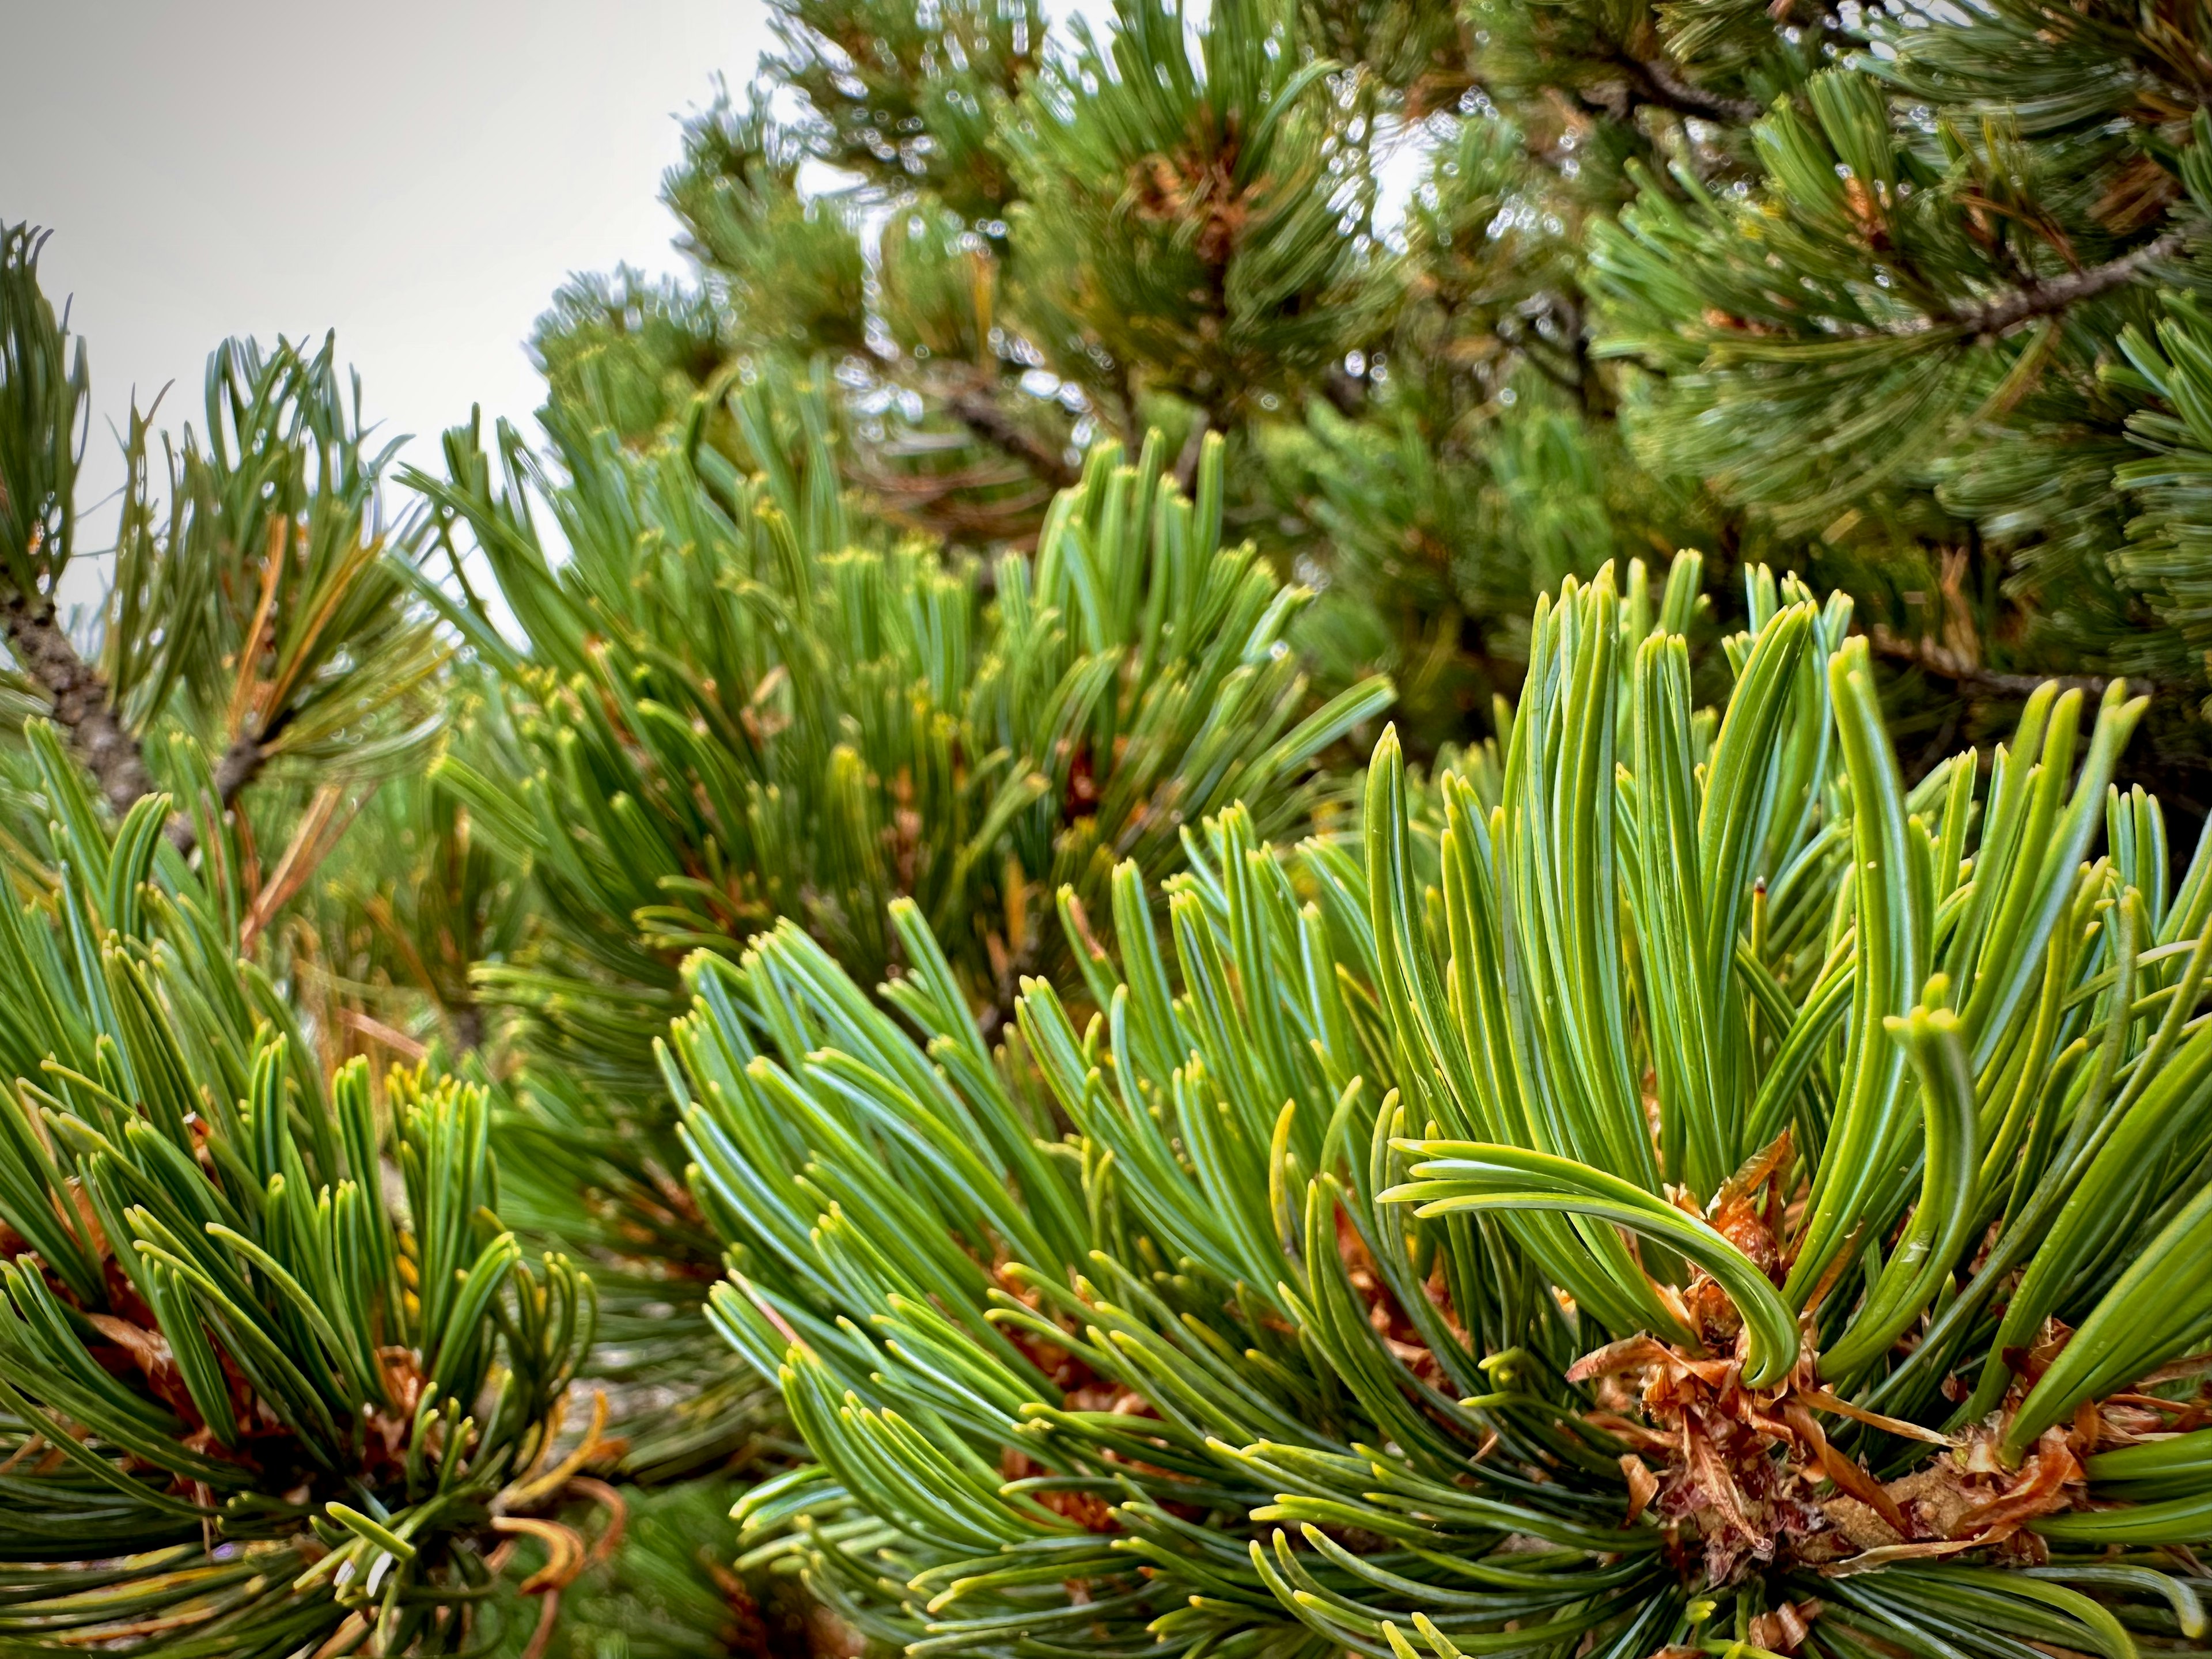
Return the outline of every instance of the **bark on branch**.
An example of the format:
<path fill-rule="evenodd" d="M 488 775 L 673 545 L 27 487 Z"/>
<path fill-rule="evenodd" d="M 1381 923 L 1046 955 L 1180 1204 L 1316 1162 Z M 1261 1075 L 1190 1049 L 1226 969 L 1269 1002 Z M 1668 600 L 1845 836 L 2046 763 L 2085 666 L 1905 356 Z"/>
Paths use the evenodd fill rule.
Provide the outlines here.
<path fill-rule="evenodd" d="M 966 427 L 972 435 L 1022 465 L 1052 489 L 1068 489 L 1080 482 L 1081 470 L 1070 465 L 1065 455 L 1016 422 L 999 402 L 993 380 L 987 371 L 978 369 L 962 374 L 924 375 L 921 389 L 940 400 L 950 415 Z M 895 380 L 912 368 L 902 354 L 872 344 L 868 349 L 878 365 Z"/>
<path fill-rule="evenodd" d="M 2050 316 L 2126 285 L 2150 264 L 2181 253 L 2185 241 L 2182 233 L 2172 230 L 2112 261 L 2079 270 L 2047 282 L 2028 283 L 1974 304 L 1953 307 L 1880 332 L 1909 335 L 1955 328 L 1977 337 L 1996 337 L 2027 321 Z"/>
<path fill-rule="evenodd" d="M 27 676 L 45 690 L 52 702 L 52 714 L 118 818 L 155 787 L 138 744 L 110 706 L 106 685 L 99 672 L 82 658 L 59 623 L 50 601 L 12 592 L 0 605 L 9 647 Z"/>
<path fill-rule="evenodd" d="M 267 758 L 264 742 L 242 732 L 227 748 L 215 769 L 213 779 L 220 805 L 226 811 L 258 774 Z"/>
<path fill-rule="evenodd" d="M 1868 638 L 1874 653 L 1887 659 L 1915 665 L 1942 678 L 2005 697 L 2026 697 L 2046 684 L 2055 684 L 2063 690 L 2079 690 L 2087 696 L 2100 696 L 2111 683 L 2111 677 L 2094 675 L 2024 674 L 1986 669 L 1959 652 L 1926 638 L 1911 640 L 1878 622 L 1870 631 Z"/>
<path fill-rule="evenodd" d="M 991 392 L 976 386 L 949 390 L 944 398 L 948 410 L 979 439 L 1015 459 L 1054 489 L 1068 489 L 1080 482 L 1081 471 L 1069 464 L 1065 456 L 1011 418 Z"/>
<path fill-rule="evenodd" d="M 1613 60 L 1630 79 L 1632 96 L 1638 102 L 1657 106 L 1686 116 L 1744 126 L 1756 121 L 1766 113 L 1766 106 L 1756 100 L 1732 97 L 1707 90 L 1686 79 L 1664 57 L 1638 58 L 1622 50 Z"/>
<path fill-rule="evenodd" d="M 26 674 L 48 695 L 52 718 L 118 819 L 158 787 L 145 763 L 142 748 L 112 708 L 104 677 L 77 652 L 48 600 L 12 594 L 0 600 L 0 620 L 11 653 Z M 242 733 L 227 749 L 215 769 L 214 781 L 220 809 L 227 811 L 268 759 L 264 740 Z M 167 821 L 165 834 L 179 852 L 188 856 L 197 846 L 197 830 L 188 813 L 176 812 Z"/>

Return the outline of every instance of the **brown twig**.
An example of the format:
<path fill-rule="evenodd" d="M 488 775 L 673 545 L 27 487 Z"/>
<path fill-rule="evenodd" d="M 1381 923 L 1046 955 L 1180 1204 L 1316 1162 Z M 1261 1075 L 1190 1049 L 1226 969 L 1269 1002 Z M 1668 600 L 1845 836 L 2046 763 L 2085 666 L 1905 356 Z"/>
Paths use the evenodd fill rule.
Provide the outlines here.
<path fill-rule="evenodd" d="M 1957 306 L 1892 326 L 1856 331 L 1863 336 L 1909 336 L 1951 329 L 1978 337 L 1996 337 L 2023 323 L 2058 313 L 2070 307 L 2099 297 L 2133 281 L 2148 265 L 2179 254 L 2185 244 L 2182 233 L 2172 230 L 2107 263 L 2075 270 L 2047 282 L 2030 283 L 1972 305 Z"/>
<path fill-rule="evenodd" d="M 1071 488 L 1080 481 L 1080 473 L 1059 451 L 1018 424 L 1000 404 L 993 392 L 978 384 L 949 390 L 944 394 L 946 410 L 979 439 L 1017 459 L 1054 489 Z"/>
<path fill-rule="evenodd" d="M 999 403 L 994 378 L 987 370 L 972 368 L 963 373 L 925 375 L 920 389 L 941 401 L 947 411 L 976 438 L 1017 461 L 1054 489 L 1068 488 L 1080 481 L 1080 471 L 1070 465 L 1065 455 L 1017 422 Z M 896 382 L 914 368 L 902 352 L 871 343 L 866 349 L 879 369 Z"/>
<path fill-rule="evenodd" d="M 138 744 L 110 702 L 105 678 L 80 654 L 59 621 L 50 600 L 15 594 L 0 599 L 0 625 L 18 665 L 50 699 L 52 716 L 118 819 L 157 787 Z M 265 742 L 242 732 L 221 757 L 213 775 L 220 809 L 227 811 L 262 769 L 269 757 Z M 188 813 L 173 811 L 166 826 L 167 837 L 179 852 L 188 856 L 197 848 L 197 829 Z"/>
<path fill-rule="evenodd" d="M 1707 90 L 1684 78 L 1673 64 L 1662 57 L 1639 58 L 1623 49 L 1615 53 L 1613 62 L 1630 77 L 1632 95 L 1637 101 L 1665 108 L 1680 114 L 1741 125 L 1755 122 L 1766 113 L 1766 106 L 1756 100 L 1732 97 Z"/>
<path fill-rule="evenodd" d="M 242 731 L 232 740 L 217 763 L 213 776 L 217 798 L 222 809 L 228 809 L 263 767 L 267 758 L 267 750 L 261 740 Z"/>
<path fill-rule="evenodd" d="M 2079 690 L 2090 696 L 2100 696 L 2112 682 L 2112 677 L 2093 675 L 2026 674 L 1990 670 L 1972 662 L 1961 653 L 1926 638 L 1916 640 L 1905 637 L 1877 622 L 1868 635 L 1872 650 L 1879 656 L 1912 664 L 1958 684 L 1975 686 L 2000 696 L 2026 697 L 2046 684 L 2055 684 L 2062 690 Z"/>

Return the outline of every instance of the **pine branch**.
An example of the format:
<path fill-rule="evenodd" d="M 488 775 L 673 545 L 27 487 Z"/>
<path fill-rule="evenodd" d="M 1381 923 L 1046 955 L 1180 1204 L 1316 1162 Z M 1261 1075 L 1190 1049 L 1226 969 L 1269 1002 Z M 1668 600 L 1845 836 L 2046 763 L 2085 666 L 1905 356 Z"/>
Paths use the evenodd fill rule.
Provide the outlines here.
<path fill-rule="evenodd" d="M 2140 247 L 2102 264 L 2087 267 L 2047 283 L 2029 283 L 1981 302 L 1953 307 L 1903 325 L 1861 331 L 1869 337 L 1882 334 L 1904 337 L 1954 327 L 1979 338 L 1997 337 L 2024 322 L 2053 315 L 2126 285 L 2150 264 L 2180 253 L 2185 240 L 2180 231 L 2169 231 Z"/>
<path fill-rule="evenodd" d="M 483 1042 L 483 1013 L 473 1000 L 448 1008 L 445 1011 L 453 1031 L 457 1049 L 462 1055 L 479 1049 Z"/>
<path fill-rule="evenodd" d="M 0 605 L 0 615 L 11 650 L 27 674 L 46 691 L 52 704 L 52 714 L 118 817 L 155 787 L 139 747 L 109 703 L 106 686 L 96 670 L 85 662 L 58 621 L 50 601 L 12 592 Z"/>
<path fill-rule="evenodd" d="M 1631 78 L 1632 94 L 1638 101 L 1666 108 L 1680 114 L 1744 126 L 1765 115 L 1766 106 L 1755 99 L 1735 98 L 1710 91 L 1687 80 L 1664 57 L 1638 58 L 1622 49 L 1616 52 L 1613 61 Z"/>
<path fill-rule="evenodd" d="M 1047 484 L 1054 489 L 1072 488 L 1080 481 L 1080 471 L 1069 464 L 1064 455 L 1013 421 L 990 390 L 978 384 L 945 390 L 942 394 L 947 410 L 980 440 L 1022 463 Z"/>
<path fill-rule="evenodd" d="M 264 767 L 269 754 L 262 740 L 241 732 L 227 748 L 215 769 L 214 778 L 217 797 L 222 807 L 228 809 Z"/>
<path fill-rule="evenodd" d="M 933 376 L 926 380 L 921 390 L 940 400 L 949 413 L 980 441 L 1020 463 L 1052 489 L 1072 488 L 1081 480 L 1080 469 L 1070 465 L 1065 456 L 1016 422 L 1000 404 L 988 374 L 977 370 L 959 381 Z M 871 352 L 880 367 L 896 380 L 909 367 L 902 354 L 872 346 Z"/>
<path fill-rule="evenodd" d="M 291 722 L 295 709 L 281 708 L 265 726 L 250 710 L 239 720 L 239 729 L 217 763 L 212 775 L 220 809 L 227 811 L 275 755 L 275 741 Z"/>
<path fill-rule="evenodd" d="M 2008 697 L 2026 697 L 2045 684 L 2055 683 L 2063 690 L 2080 690 L 2087 696 L 2100 696 L 2112 681 L 2106 676 L 2013 673 L 1988 669 L 1969 659 L 1964 653 L 1926 638 L 1913 640 L 1877 622 L 1868 636 L 1874 653 L 1887 659 L 1909 663 L 1955 683 Z M 2141 682 L 2141 676 L 2130 676 L 2131 682 Z"/>
<path fill-rule="evenodd" d="M 85 661 L 58 623 L 51 603 L 15 594 L 0 605 L 0 620 L 12 652 L 27 674 L 46 692 L 52 703 L 51 714 L 118 818 L 158 787 L 145 763 L 142 750 L 110 704 L 106 684 L 98 671 Z M 214 773 L 218 800 L 226 810 L 261 771 L 269 756 L 264 741 L 242 733 L 223 753 Z M 173 813 L 165 830 L 172 844 L 188 857 L 197 846 L 197 831 L 188 814 Z"/>

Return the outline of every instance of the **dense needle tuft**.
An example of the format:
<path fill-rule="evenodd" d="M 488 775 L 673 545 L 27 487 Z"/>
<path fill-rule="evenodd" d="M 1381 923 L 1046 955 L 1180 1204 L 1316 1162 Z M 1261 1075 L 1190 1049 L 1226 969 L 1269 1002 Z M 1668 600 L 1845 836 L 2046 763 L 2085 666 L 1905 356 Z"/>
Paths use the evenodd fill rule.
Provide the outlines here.
<path fill-rule="evenodd" d="M 1011 1039 L 987 1048 L 918 915 L 894 908 L 910 969 L 884 992 L 927 1052 L 792 927 L 687 969 L 696 1000 L 672 1045 L 702 1201 L 733 1246 L 714 1316 L 739 1352 L 779 1382 L 815 1462 L 757 1488 L 738 1507 L 757 1561 L 787 1558 L 854 1626 L 913 1651 L 1643 1655 L 1682 1647 L 1827 1654 L 2190 1651 L 2205 1628 L 2187 1546 L 2212 1532 L 2199 1467 L 2212 1297 L 2212 1028 L 2197 1013 L 2212 943 L 2205 855 L 2172 890 L 2157 804 L 2111 781 L 2141 701 L 2039 692 L 2010 743 L 1902 785 L 1846 605 L 1753 570 L 1718 709 L 1696 709 L 1684 629 L 1697 611 L 1698 560 L 1686 556 L 1656 592 L 1640 564 L 1566 586 L 1539 614 L 1529 684 L 1494 763 L 1419 780 L 1386 734 L 1370 767 L 1362 834 L 1272 851 L 1234 808 L 1195 836 L 1158 923 L 1133 868 L 1115 878 L 1115 949 L 1091 957 L 1080 1000 L 1030 981 Z"/>

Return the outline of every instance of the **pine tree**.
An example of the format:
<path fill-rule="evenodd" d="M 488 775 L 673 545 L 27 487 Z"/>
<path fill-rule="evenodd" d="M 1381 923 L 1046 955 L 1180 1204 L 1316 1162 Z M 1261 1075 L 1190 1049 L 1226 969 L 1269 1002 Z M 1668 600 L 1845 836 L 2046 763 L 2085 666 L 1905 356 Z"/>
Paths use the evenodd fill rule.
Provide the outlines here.
<path fill-rule="evenodd" d="M 1914 1659 L 2183 1658 L 2203 1647 L 2212 1288 L 2212 836 L 2179 858 L 2164 814 L 2191 801 L 2212 628 L 2200 561 L 2212 418 L 2200 20 L 2100 6 L 1370 0 L 1117 0 L 1109 24 L 1050 26 L 1035 0 L 773 0 L 779 43 L 748 94 L 700 112 L 663 187 L 692 270 L 574 278 L 537 328 L 545 440 L 457 427 L 436 469 L 396 471 L 329 343 L 221 348 L 192 426 L 131 416 L 112 578 L 83 617 L 59 597 L 85 556 L 86 352 L 38 284 L 38 234 L 0 237 L 0 1644 L 198 1655 L 883 1653 Z"/>
<path fill-rule="evenodd" d="M 933 9 L 787 0 L 761 83 L 793 94 L 708 112 L 665 188 L 700 279 L 646 306 L 605 374 L 703 385 L 707 363 L 826 351 L 840 361 L 860 435 L 841 464 L 889 509 L 976 544 L 1027 531 L 1090 434 L 1222 431 L 1231 441 L 1227 520 L 1328 591 L 1303 639 L 1324 673 L 1392 672 L 1420 750 L 1482 731 L 1490 697 L 1518 684 L 1534 596 L 1602 560 L 1698 544 L 1730 562 L 1773 560 L 1856 593 L 1917 773 L 1960 738 L 1993 738 L 2042 675 L 2133 673 L 2157 692 L 2147 732 L 2163 778 L 2197 800 L 2206 672 L 2192 578 L 2160 491 L 2166 426 L 2188 414 L 2125 340 L 2191 326 L 2200 206 L 2194 25 L 2000 0 L 1968 8 L 1470 3 L 1218 6 L 1194 32 L 1165 0 L 1124 0 L 1106 34 L 1051 40 L 1033 9 L 981 0 Z M 556 311 L 539 335 L 562 405 L 602 336 Z M 1377 222 L 1378 179 L 1426 161 L 1397 228 Z M 637 356 L 647 316 L 684 310 L 684 351 Z M 601 412 L 635 435 L 678 406 L 649 398 Z"/>
<path fill-rule="evenodd" d="M 1657 471 L 1701 476 L 1788 536 L 1862 554 L 1853 583 L 1877 601 L 1875 649 L 1984 703 L 2014 704 L 2041 672 L 2147 675 L 2160 690 L 2155 744 L 2187 790 L 2202 742 L 2189 718 L 2206 678 L 2168 546 L 2172 523 L 2136 503 L 2174 403 L 2130 365 L 2130 347 L 2199 287 L 2205 182 L 2195 49 L 2161 22 L 2122 11 L 2085 13 L 1999 0 L 1956 12 L 1905 5 L 1831 16 L 1808 76 L 1763 88 L 1766 101 L 1729 167 L 1686 155 L 1638 175 L 1635 203 L 1592 234 L 1590 278 L 1609 337 L 1600 349 L 1629 356 L 1657 376 L 1656 395 L 1629 424 L 1638 457 Z M 1716 13 L 1677 27 L 1673 49 L 1691 64 L 1772 52 L 1765 25 Z M 1816 38 L 1792 15 L 1784 35 Z"/>
<path fill-rule="evenodd" d="M 1228 440 L 1226 522 L 1325 592 L 1301 639 L 1333 684 L 1386 670 L 1407 690 L 1425 747 L 1480 731 L 1492 696 L 1516 684 L 1535 594 L 1605 557 L 1743 534 L 1695 480 L 1650 474 L 1629 456 L 1615 420 L 1628 388 L 1592 351 L 1595 327 L 1579 287 L 1588 223 L 1629 196 L 1626 163 L 1679 137 L 1681 109 L 1747 106 L 1735 88 L 1705 95 L 1666 69 L 1648 15 L 1571 31 L 1576 94 L 1570 118 L 1545 74 L 1566 46 L 1502 14 L 1462 23 L 1443 7 L 1396 4 L 1216 6 L 1197 30 L 1163 0 L 1127 0 L 1106 32 L 1051 40 L 1034 7 L 984 0 L 933 9 L 793 0 L 777 8 L 783 41 L 755 85 L 790 88 L 789 112 L 759 89 L 742 108 L 725 100 L 691 124 L 686 159 L 664 184 L 700 287 L 644 294 L 624 276 L 583 287 L 623 303 L 561 301 L 537 337 L 554 409 L 638 439 L 675 419 L 680 399 L 614 387 L 706 386 L 709 356 L 741 364 L 828 353 L 854 417 L 842 471 L 883 513 L 973 545 L 1035 533 L 1052 489 L 1074 483 L 1077 446 L 1109 434 L 1132 449 L 1158 427 L 1186 484 L 1206 431 Z M 1377 224 L 1383 171 L 1423 155 L 1429 164 L 1399 231 Z M 1625 52 L 1673 90 L 1613 88 Z M 1555 466 L 1577 477 L 1577 501 L 1532 484 Z M 698 320 L 658 349 L 648 340 L 676 313 Z"/>

